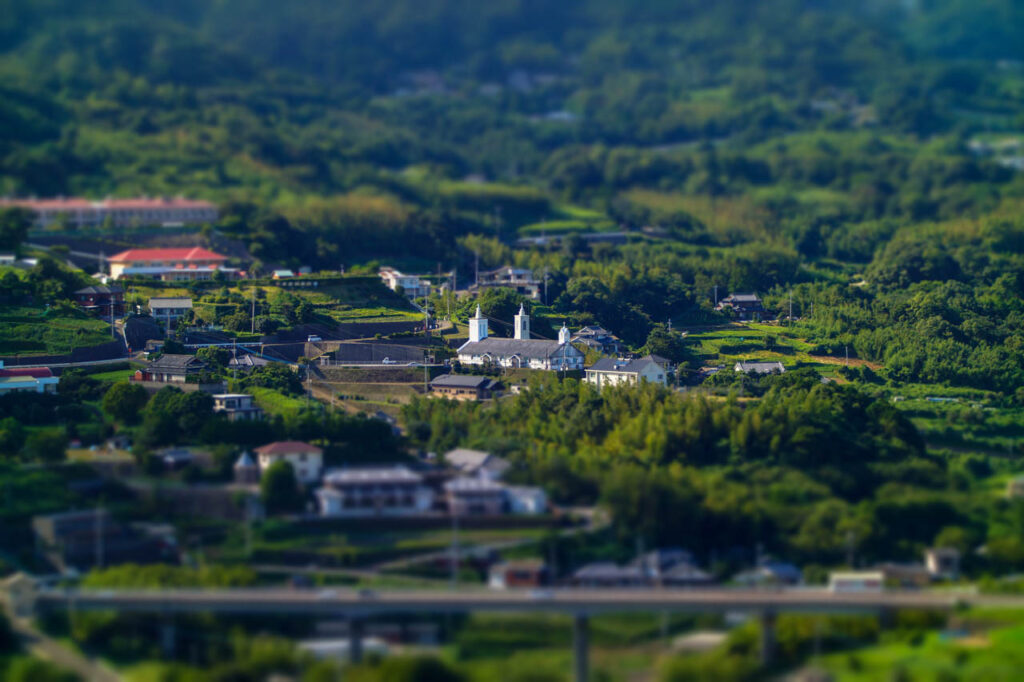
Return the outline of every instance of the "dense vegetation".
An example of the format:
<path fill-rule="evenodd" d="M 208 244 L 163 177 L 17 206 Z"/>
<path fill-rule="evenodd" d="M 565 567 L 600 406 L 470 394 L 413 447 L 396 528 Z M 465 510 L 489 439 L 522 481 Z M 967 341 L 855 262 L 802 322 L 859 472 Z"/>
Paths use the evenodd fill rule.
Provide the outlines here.
<path fill-rule="evenodd" d="M 1012 0 L 843 3 L 836 0 L 598 0 L 470 2 L 466 0 L 157 1 L 7 0 L 0 20 L 0 195 L 190 195 L 218 201 L 222 218 L 186 239 L 229 242 L 261 273 L 277 265 L 373 274 L 381 263 L 426 273 L 452 270 L 460 289 L 480 270 L 512 263 L 545 278 L 542 300 L 529 302 L 536 335 L 551 338 L 559 324 L 601 324 L 635 350 L 669 356 L 689 394 L 649 387 L 600 393 L 577 381 L 545 379 L 494 407 L 415 400 L 402 411 L 411 446 L 440 453 L 453 446 L 486 447 L 512 460 L 512 479 L 544 485 L 557 502 L 603 505 L 613 512 L 608 552 L 568 538 L 550 543 L 565 567 L 591 557 L 624 559 L 644 543 L 684 545 L 721 576 L 750 563 L 760 549 L 803 564 L 814 578 L 826 567 L 915 558 L 932 543 L 959 548 L 971 577 L 1024 571 L 1024 505 L 1002 494 L 1006 480 L 1019 473 L 1024 421 L 1024 179 L 1020 172 L 1024 133 L 1024 11 Z M 67 371 L 58 395 L 0 401 L 0 484 L 6 492 L 0 536 L 7 549 L 24 541 L 28 517 L 76 503 L 53 469 L 21 469 L 14 462 L 56 463 L 71 438 L 92 446 L 115 432 L 132 435 L 139 461 L 157 471 L 153 451 L 170 444 L 211 448 L 219 471 L 181 474 L 224 481 L 239 450 L 283 437 L 322 442 L 329 464 L 400 457 L 403 446 L 384 423 L 308 406 L 295 374 L 277 367 L 235 379 L 231 388 L 251 392 L 272 416 L 260 424 L 232 424 L 213 414 L 208 397 L 167 389 L 150 398 L 124 384 Z M 33 267 L 0 271 L 0 353 L 55 352 L 101 342 L 107 328 L 62 304 L 87 278 L 46 257 Z M 239 288 L 220 282 L 195 287 L 194 321 L 265 333 L 296 324 L 412 316 L 398 296 Z M 275 673 L 320 675 L 281 641 L 240 638 L 211 645 L 199 657 L 211 671 L 182 666 L 167 679 L 241 678 Z M 752 628 L 744 628 L 716 654 L 665 665 L 664 680 L 756 677 Z M 524 297 L 492 289 L 475 300 L 437 295 L 429 307 L 463 322 L 479 302 L 501 336 Z M 418 659 L 350 672 L 353 679 L 458 679 L 446 666 Z M 773 324 L 723 328 L 732 318 L 715 301 L 740 290 L 760 292 Z M 145 658 L 153 641 L 98 619 L 78 635 L 93 644 L 116 633 L 118 652 Z M 0 250 L 27 253 L 37 233 L 29 234 L 24 213 L 0 212 Z M 164 584 L 219 578 L 131 569 L 92 580 Z M 811 650 L 809 620 L 780 622 L 791 663 Z M 770 358 L 787 363 L 784 376 L 748 377 L 729 371 L 734 359 Z M 266 482 L 271 511 L 298 509 L 287 470 Z M 831 623 L 837 648 L 872 641 L 880 634 L 862 622 Z M 227 378 L 225 353 L 203 350 L 211 378 Z M 130 243 L 146 231 L 107 227 L 97 232 Z M 159 292 L 136 281 L 132 304 Z M 697 389 L 709 365 L 725 368 Z"/>
<path fill-rule="evenodd" d="M 834 565 L 848 560 L 855 551 L 858 562 L 913 557 L 935 541 L 966 547 L 985 542 L 992 551 L 977 569 L 1002 570 L 1024 560 L 1019 539 L 1020 504 L 1007 505 L 998 499 L 974 499 L 967 491 L 975 474 L 983 478 L 986 471 L 928 454 L 915 427 L 900 410 L 853 387 L 820 383 L 813 372 L 796 371 L 774 378 L 766 394 L 754 403 L 677 395 L 654 387 L 598 392 L 585 383 L 548 381 L 503 402 L 500 409 L 432 400 L 415 401 L 404 410 L 413 438 L 439 453 L 460 443 L 504 453 L 516 464 L 514 476 L 546 486 L 561 503 L 584 503 L 599 500 L 608 506 L 626 547 L 637 534 L 653 545 L 684 545 L 710 559 L 748 561 L 756 545 L 809 564 Z"/>

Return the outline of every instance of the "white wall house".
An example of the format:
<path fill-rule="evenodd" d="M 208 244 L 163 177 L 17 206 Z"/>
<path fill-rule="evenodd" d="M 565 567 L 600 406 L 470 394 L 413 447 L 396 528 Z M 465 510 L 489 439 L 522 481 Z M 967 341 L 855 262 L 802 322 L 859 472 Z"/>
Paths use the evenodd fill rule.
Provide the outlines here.
<path fill-rule="evenodd" d="M 149 299 L 148 305 L 150 313 L 156 321 L 164 323 L 166 330 L 173 330 L 177 325 L 178 320 L 193 308 L 193 303 L 191 298 L 185 297 L 154 297 Z"/>
<path fill-rule="evenodd" d="M 643 382 L 655 383 L 663 385 L 667 384 L 667 374 L 665 368 L 651 357 L 651 356 L 630 360 L 603 358 L 590 367 L 586 369 L 585 380 L 599 388 L 624 384 L 637 384 Z"/>
<path fill-rule="evenodd" d="M 469 340 L 458 349 L 458 361 L 464 365 L 497 366 L 513 369 L 524 368 L 559 371 L 583 370 L 584 354 L 570 343 L 571 334 L 565 325 L 560 329 L 558 341 L 531 339 L 529 317 L 522 307 L 515 317 L 515 337 L 511 339 L 488 337 L 488 323 L 478 304 L 475 316 L 469 320 Z"/>
<path fill-rule="evenodd" d="M 286 461 L 291 464 L 298 482 L 303 485 L 309 485 L 319 480 L 323 466 L 322 449 L 318 447 L 307 443 L 294 441 L 283 441 L 269 444 L 255 450 L 260 471 L 261 478 L 270 466 L 279 461 Z"/>
<path fill-rule="evenodd" d="M 430 511 L 434 501 L 434 491 L 425 485 L 420 475 L 403 466 L 369 467 L 335 470 L 328 472 L 324 479 L 324 486 L 316 491 L 321 515 L 327 517 L 405 516 L 426 513 Z"/>
<path fill-rule="evenodd" d="M 429 295 L 431 290 L 431 283 L 417 275 L 407 275 L 393 268 L 385 267 L 379 270 L 379 274 L 386 286 L 394 291 L 403 291 L 405 295 L 414 298 L 424 297 Z"/>

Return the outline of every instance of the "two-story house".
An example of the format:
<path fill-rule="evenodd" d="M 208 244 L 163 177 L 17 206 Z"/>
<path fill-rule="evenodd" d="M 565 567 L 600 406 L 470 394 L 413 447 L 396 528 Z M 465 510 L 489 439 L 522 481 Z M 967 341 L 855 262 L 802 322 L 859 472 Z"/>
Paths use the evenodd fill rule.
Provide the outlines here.
<path fill-rule="evenodd" d="M 253 396 L 248 394 L 216 394 L 212 395 L 214 402 L 214 412 L 224 414 L 231 421 L 241 421 L 258 420 L 263 418 L 263 410 L 258 406 L 254 404 Z"/>
<path fill-rule="evenodd" d="M 179 320 L 189 311 L 193 309 L 192 299 L 187 297 L 154 297 L 149 299 L 148 306 L 150 314 L 155 320 L 164 324 L 164 328 L 169 331 L 175 329 Z"/>
<path fill-rule="evenodd" d="M 257 462 L 262 476 L 270 466 L 279 461 L 286 461 L 291 464 L 297 481 L 304 486 L 312 484 L 319 480 L 323 466 L 323 449 L 307 443 L 296 441 L 282 441 L 268 444 L 256 449 Z"/>

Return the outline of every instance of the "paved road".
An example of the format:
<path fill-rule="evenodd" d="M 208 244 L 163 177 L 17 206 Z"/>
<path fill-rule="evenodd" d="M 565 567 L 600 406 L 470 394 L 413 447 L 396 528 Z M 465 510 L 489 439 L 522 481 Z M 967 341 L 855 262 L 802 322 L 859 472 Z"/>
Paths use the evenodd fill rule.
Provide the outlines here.
<path fill-rule="evenodd" d="M 340 589 L 300 590 L 302 589 L 259 589 L 142 591 L 136 590 L 88 590 L 46 591 L 39 594 L 37 605 L 43 608 L 90 610 L 102 609 L 169 614 L 185 612 L 338 614 L 342 613 L 369 614 L 403 612 L 443 613 L 448 612 L 495 611 L 585 613 L 616 612 L 727 612 L 731 611 L 870 612 L 895 608 L 955 609 L 961 605 L 1024 608 L 1024 597 L 924 591 L 889 591 L 882 593 L 833 593 L 823 589 L 798 588 L 777 590 L 723 589 L 591 589 L 490 591 L 485 589 L 435 590 L 395 590 L 363 591 Z"/>

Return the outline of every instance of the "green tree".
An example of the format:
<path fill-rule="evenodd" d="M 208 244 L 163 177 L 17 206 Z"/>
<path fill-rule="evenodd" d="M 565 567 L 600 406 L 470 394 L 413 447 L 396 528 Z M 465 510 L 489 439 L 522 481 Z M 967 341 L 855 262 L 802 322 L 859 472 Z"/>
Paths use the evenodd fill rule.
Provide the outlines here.
<path fill-rule="evenodd" d="M 389 658 L 382 663 L 379 669 L 379 682 L 463 682 L 465 677 L 435 657 L 422 656 L 414 657 L 401 657 Z"/>
<path fill-rule="evenodd" d="M 128 382 L 119 382 L 111 386 L 103 397 L 102 404 L 102 410 L 115 419 L 127 424 L 134 424 L 138 422 L 141 412 L 149 400 L 149 394 L 142 386 Z"/>
<path fill-rule="evenodd" d="M 33 221 L 33 215 L 29 210 L 19 207 L 15 207 L 0 210 L 0 251 L 5 251 L 19 253 L 21 245 L 25 240 Z"/>
<path fill-rule="evenodd" d="M 674 363 L 685 363 L 692 359 L 692 355 L 679 332 L 671 331 L 664 325 L 656 325 L 649 334 L 642 350 L 644 354 L 657 355 L 666 358 Z"/>
<path fill-rule="evenodd" d="M 272 464 L 264 474 L 261 483 L 261 495 L 267 512 L 271 514 L 296 512 L 301 511 L 303 504 L 303 498 L 299 491 L 298 484 L 292 465 L 288 461 L 281 460 Z"/>
<path fill-rule="evenodd" d="M 219 370 L 223 371 L 227 366 L 231 359 L 231 351 L 226 348 L 216 347 L 200 348 L 195 354 L 197 358 L 205 362 L 210 369 L 215 371 Z"/>
<path fill-rule="evenodd" d="M 304 323 L 314 322 L 316 318 L 316 312 L 314 307 L 307 301 L 303 300 L 295 309 L 295 314 L 298 321 Z"/>
<path fill-rule="evenodd" d="M 60 428 L 51 428 L 38 431 L 29 435 L 25 441 L 24 454 L 30 460 L 42 462 L 58 462 L 65 458 L 68 445 L 68 438 L 64 430 Z"/>
<path fill-rule="evenodd" d="M 0 454 L 11 456 L 15 455 L 20 452 L 25 442 L 25 431 L 20 421 L 13 417 L 8 417 L 0 421 Z"/>

